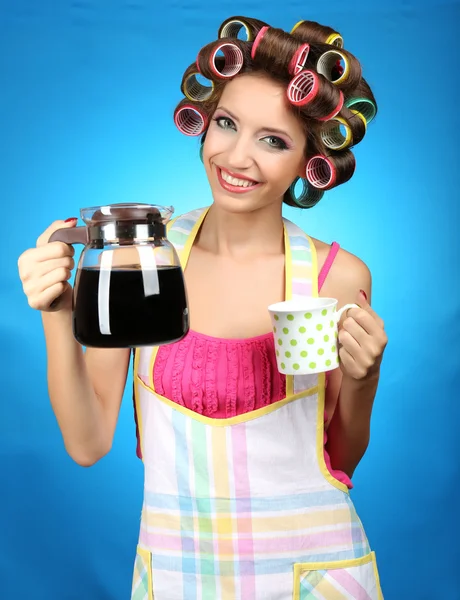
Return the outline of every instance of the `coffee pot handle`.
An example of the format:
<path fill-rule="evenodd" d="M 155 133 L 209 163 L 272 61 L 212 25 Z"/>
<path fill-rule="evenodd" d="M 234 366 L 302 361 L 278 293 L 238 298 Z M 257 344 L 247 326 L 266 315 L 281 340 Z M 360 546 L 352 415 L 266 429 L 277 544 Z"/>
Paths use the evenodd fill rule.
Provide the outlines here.
<path fill-rule="evenodd" d="M 49 239 L 49 242 L 59 241 L 70 245 L 77 244 L 81 244 L 86 245 L 88 242 L 88 231 L 86 226 L 77 226 L 79 227 L 65 228 L 59 229 L 53 232 Z"/>

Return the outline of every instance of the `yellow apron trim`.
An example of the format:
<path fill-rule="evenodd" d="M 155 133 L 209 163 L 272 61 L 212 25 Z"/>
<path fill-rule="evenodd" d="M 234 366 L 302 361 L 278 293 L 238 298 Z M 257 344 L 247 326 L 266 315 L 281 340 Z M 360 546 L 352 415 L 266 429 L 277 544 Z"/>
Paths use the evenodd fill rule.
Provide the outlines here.
<path fill-rule="evenodd" d="M 376 580 L 379 597 L 379 600 L 383 600 L 377 569 L 375 553 L 373 551 L 362 557 L 358 558 L 324 562 L 298 563 L 294 564 L 294 589 L 293 600 L 300 600 L 300 579 L 303 573 L 311 571 L 343 569 L 362 566 L 372 562 L 374 571 L 376 575 Z"/>
<path fill-rule="evenodd" d="M 148 378 L 148 383 L 149 381 L 148 387 L 153 391 L 155 390 L 154 381 L 154 369 L 156 357 L 158 353 L 159 349 L 159 346 L 157 346 L 153 348 L 150 359 L 149 365 Z"/>
<path fill-rule="evenodd" d="M 179 217 L 180 216 L 176 216 L 167 223 L 166 228 L 167 232 L 169 232 L 169 231 L 173 225 Z"/>
<path fill-rule="evenodd" d="M 292 300 L 292 255 L 290 241 L 286 225 L 283 222 L 284 232 L 285 260 L 285 300 Z M 294 377 L 291 375 L 286 375 L 286 397 L 290 397 L 294 395 Z"/>
<path fill-rule="evenodd" d="M 373 553 L 372 551 L 373 559 L 373 564 L 374 574 L 376 579 L 378 595 L 378 600 L 384 600 L 384 599 L 381 586 L 379 573 L 378 571 L 377 564 L 374 551 Z"/>
<path fill-rule="evenodd" d="M 330 472 L 326 464 L 324 454 L 324 422 L 325 400 L 325 382 L 326 374 L 322 373 L 318 375 L 318 386 L 319 390 L 318 397 L 317 432 L 316 441 L 318 462 L 320 470 L 326 480 L 339 490 L 345 492 L 348 496 L 350 491 L 346 485 L 336 479 Z"/>
<path fill-rule="evenodd" d="M 320 562 L 295 563 L 294 568 L 295 572 L 300 576 L 304 572 L 318 570 L 326 570 L 343 569 L 361 566 L 365 565 L 372 561 L 376 564 L 375 555 L 373 551 L 362 557 L 333 561 Z"/>
<path fill-rule="evenodd" d="M 350 491 L 348 487 L 333 476 L 327 467 L 324 455 L 324 435 L 325 431 L 324 426 L 325 396 L 325 372 L 319 375 L 320 382 L 318 385 L 319 389 L 318 400 L 317 431 L 317 437 L 316 441 L 317 445 L 317 455 L 319 468 L 325 479 L 335 487 L 349 496 Z"/>
<path fill-rule="evenodd" d="M 167 398 L 156 392 L 154 388 L 144 383 L 140 377 L 137 377 L 138 384 L 148 391 L 155 395 L 158 399 L 171 408 L 180 412 L 185 415 L 202 423 L 217 427 L 223 427 L 247 422 L 271 413 L 280 408 L 298 399 L 320 393 L 318 385 L 294 395 L 288 396 L 282 400 L 256 410 L 233 417 L 223 419 L 204 416 Z"/>
<path fill-rule="evenodd" d="M 135 354 L 134 363 L 134 396 L 136 415 L 138 427 L 139 438 L 142 460 L 144 455 L 143 448 L 143 423 L 142 412 L 140 402 L 140 396 L 138 386 L 138 367 L 140 359 L 140 349 L 137 349 Z"/>
<path fill-rule="evenodd" d="M 292 255 L 290 242 L 288 233 L 287 228 L 283 222 L 284 232 L 285 260 L 285 300 L 292 300 Z"/>
<path fill-rule="evenodd" d="M 151 562 L 151 553 L 147 550 L 138 545 L 137 548 L 137 553 L 144 563 L 146 567 L 148 576 L 148 600 L 154 600 L 153 591 L 152 573 Z"/>
<path fill-rule="evenodd" d="M 206 207 L 202 213 L 196 221 L 192 229 L 188 235 L 186 242 L 183 247 L 179 254 L 181 265 L 184 272 L 187 265 L 191 250 L 197 234 L 205 218 L 208 213 L 210 207 Z"/>

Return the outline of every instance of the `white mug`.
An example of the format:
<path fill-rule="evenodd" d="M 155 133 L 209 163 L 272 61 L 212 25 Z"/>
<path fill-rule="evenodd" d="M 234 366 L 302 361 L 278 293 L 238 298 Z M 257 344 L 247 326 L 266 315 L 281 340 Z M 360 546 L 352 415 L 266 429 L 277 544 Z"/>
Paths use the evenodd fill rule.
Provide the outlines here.
<path fill-rule="evenodd" d="M 338 324 L 343 312 L 351 308 L 359 308 L 358 304 L 348 304 L 337 310 L 338 299 L 330 298 L 306 298 L 301 300 L 292 300 L 280 302 L 269 306 L 268 310 L 270 314 L 275 342 L 278 369 L 280 373 L 288 375 L 321 373 L 334 369 L 339 365 L 338 342 Z"/>

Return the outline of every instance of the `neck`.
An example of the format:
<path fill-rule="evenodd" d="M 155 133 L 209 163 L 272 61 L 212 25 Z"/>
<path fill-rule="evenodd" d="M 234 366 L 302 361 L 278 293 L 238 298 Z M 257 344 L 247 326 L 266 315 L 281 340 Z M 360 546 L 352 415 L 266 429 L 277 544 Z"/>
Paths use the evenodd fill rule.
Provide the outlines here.
<path fill-rule="evenodd" d="M 229 212 L 213 203 L 206 216 L 199 237 L 199 244 L 204 249 L 218 255 L 247 259 L 251 257 L 255 258 L 261 255 L 278 255 L 284 253 L 284 230 L 280 205 L 269 206 L 247 213 L 239 213 Z"/>

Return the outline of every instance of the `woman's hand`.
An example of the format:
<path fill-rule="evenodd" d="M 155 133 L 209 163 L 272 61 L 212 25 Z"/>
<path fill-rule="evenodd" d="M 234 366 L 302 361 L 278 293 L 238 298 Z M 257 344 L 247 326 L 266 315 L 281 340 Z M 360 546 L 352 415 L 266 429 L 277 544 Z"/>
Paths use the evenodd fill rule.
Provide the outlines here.
<path fill-rule="evenodd" d="M 75 227 L 77 220 L 72 219 L 67 221 L 56 221 L 38 238 L 36 247 L 28 249 L 22 253 L 18 260 L 18 269 L 24 292 L 27 297 L 29 305 L 34 309 L 45 312 L 51 312 L 71 307 L 72 288 L 68 281 L 71 277 L 72 270 L 74 266 L 74 247 L 61 242 L 47 243 L 50 237 L 55 230 L 66 227 Z M 58 305 L 53 301 L 59 298 Z"/>
<path fill-rule="evenodd" d="M 361 307 L 348 309 L 345 317 L 339 325 L 339 332 L 338 337 L 339 345 L 340 367 L 344 376 L 357 380 L 363 380 L 371 377 L 379 372 L 384 351 L 388 341 L 384 328 L 384 322 L 371 308 L 362 290 L 356 303 Z"/>

